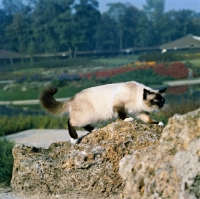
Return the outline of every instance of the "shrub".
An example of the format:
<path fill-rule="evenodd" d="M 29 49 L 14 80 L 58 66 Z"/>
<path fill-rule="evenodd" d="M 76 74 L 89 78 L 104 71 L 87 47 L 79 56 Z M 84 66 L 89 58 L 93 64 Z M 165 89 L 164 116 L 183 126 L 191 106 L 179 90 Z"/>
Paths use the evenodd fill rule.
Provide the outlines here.
<path fill-rule="evenodd" d="M 0 138 L 0 186 L 9 186 L 12 176 L 13 162 L 12 149 L 14 145 L 15 144 L 11 142 L 4 138 Z"/>
<path fill-rule="evenodd" d="M 177 61 L 182 60 L 182 56 L 183 55 L 172 52 L 163 53 L 163 54 L 160 52 L 152 52 L 144 54 L 143 54 L 138 57 L 138 61 L 143 61 L 148 62 L 152 61 L 159 62 L 166 62 Z"/>
<path fill-rule="evenodd" d="M 68 74 L 64 73 L 60 75 L 50 83 L 53 83 L 51 84 L 57 87 L 61 87 L 65 86 L 70 82 L 74 81 L 78 81 L 80 80 L 80 76 L 77 74 Z"/>
<path fill-rule="evenodd" d="M 153 69 L 156 74 L 160 74 L 160 75 L 168 77 L 167 76 L 173 77 L 177 79 L 187 78 L 188 76 L 188 70 L 184 64 L 180 62 L 176 62 L 169 65 L 163 64 L 154 65 L 153 68 Z"/>
<path fill-rule="evenodd" d="M 0 119 L 0 136 L 7 135 L 19 132 L 21 131 L 35 128 L 36 129 L 41 129 L 48 128 L 53 129 L 68 128 L 67 125 L 67 117 L 56 117 L 39 115 L 37 116 L 25 116 L 21 115 L 19 116 L 12 116 L 14 117 L 2 116 Z"/>
<path fill-rule="evenodd" d="M 136 70 L 131 72 L 127 72 L 122 74 L 118 74 L 110 78 L 113 82 L 117 82 L 132 81 L 137 81 L 146 85 L 151 85 L 162 84 L 162 82 L 167 80 L 171 80 L 174 78 L 166 77 L 162 77 L 162 76 L 157 74 L 151 69 L 146 69 L 144 70 Z"/>

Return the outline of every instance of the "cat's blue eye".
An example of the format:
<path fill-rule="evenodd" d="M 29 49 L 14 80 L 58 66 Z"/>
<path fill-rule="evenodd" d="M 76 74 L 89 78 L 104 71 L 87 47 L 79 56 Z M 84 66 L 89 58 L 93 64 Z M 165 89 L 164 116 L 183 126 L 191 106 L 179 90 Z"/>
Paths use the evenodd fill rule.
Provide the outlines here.
<path fill-rule="evenodd" d="M 158 100 L 156 99 L 152 100 L 155 102 L 158 102 Z"/>

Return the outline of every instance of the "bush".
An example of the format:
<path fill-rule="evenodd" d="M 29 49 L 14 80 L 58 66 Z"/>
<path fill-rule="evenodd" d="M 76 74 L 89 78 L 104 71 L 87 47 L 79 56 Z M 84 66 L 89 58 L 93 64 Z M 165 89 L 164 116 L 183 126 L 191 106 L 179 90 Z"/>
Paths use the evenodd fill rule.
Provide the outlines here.
<path fill-rule="evenodd" d="M 151 52 L 149 53 L 143 54 L 138 57 L 138 61 L 143 61 L 148 62 L 152 61 L 159 62 L 166 62 L 179 61 L 183 59 L 182 55 L 180 54 L 179 54 L 172 52 L 167 52 L 162 54 L 161 52 Z"/>
<path fill-rule="evenodd" d="M 0 136 L 7 135 L 19 132 L 24 130 L 33 129 L 45 129 L 43 128 L 50 129 L 58 129 L 62 128 L 67 129 L 67 117 L 56 117 L 39 115 L 37 116 L 25 116 L 21 115 L 19 116 L 12 116 L 14 117 L 2 116 L 0 119 Z"/>
<path fill-rule="evenodd" d="M 73 81 L 79 81 L 81 79 L 79 75 L 77 74 L 68 74 L 64 73 L 58 76 L 57 77 L 56 79 L 52 80 L 51 84 L 52 82 L 52 86 L 53 85 L 57 87 L 62 87 L 67 85 Z"/>
<path fill-rule="evenodd" d="M 10 183 L 12 176 L 13 162 L 12 149 L 14 145 L 15 144 L 9 141 L 4 138 L 0 138 L 0 186 L 4 187 L 6 186 L 10 186 Z"/>
<path fill-rule="evenodd" d="M 154 65 L 153 68 L 154 72 L 157 74 L 168 77 L 172 77 L 178 79 L 187 78 L 188 76 L 188 70 L 183 63 L 179 62 L 174 62 L 176 63 L 173 63 L 169 65 L 164 64 Z"/>
<path fill-rule="evenodd" d="M 165 62 L 169 62 L 185 60 L 194 59 L 200 58 L 200 54 L 199 52 L 187 51 L 181 52 L 176 51 L 173 51 L 164 53 L 158 52 L 151 52 L 139 55 L 138 57 L 138 61 L 143 61 L 150 62 L 148 61 Z"/>
<path fill-rule="evenodd" d="M 121 74 L 116 75 L 110 78 L 113 82 L 119 82 L 132 81 L 136 81 L 142 83 L 146 85 L 153 85 L 162 84 L 162 82 L 167 80 L 171 80 L 174 78 L 168 77 L 164 77 L 155 73 L 152 69 L 146 69 L 144 70 L 138 70 L 130 72 L 128 72 Z"/>
<path fill-rule="evenodd" d="M 42 60 L 36 61 L 32 64 L 31 65 L 29 61 L 24 63 L 15 63 L 13 66 L 9 64 L 1 65 L 0 68 L 0 72 L 3 72 L 14 71 L 18 69 L 27 69 L 27 67 L 36 68 L 55 68 L 68 67 L 81 66 L 85 67 L 99 66 L 99 62 L 96 61 L 91 58 L 83 58 L 80 57 L 76 58 L 71 58 L 73 59 L 67 58 L 63 58 L 65 59 L 59 58 L 47 58 Z"/>

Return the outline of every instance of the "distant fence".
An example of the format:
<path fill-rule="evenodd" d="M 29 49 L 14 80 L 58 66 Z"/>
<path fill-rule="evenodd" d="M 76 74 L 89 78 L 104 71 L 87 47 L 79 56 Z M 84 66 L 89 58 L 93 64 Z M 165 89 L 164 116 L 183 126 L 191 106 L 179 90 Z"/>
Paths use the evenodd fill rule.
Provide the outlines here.
<path fill-rule="evenodd" d="M 39 104 L 39 100 L 19 100 L 15 101 L 0 101 L 0 105 L 32 105 Z M 71 98 L 60 98 L 55 100 L 61 101 L 65 101 Z"/>
<path fill-rule="evenodd" d="M 168 85 L 172 87 L 174 86 L 178 86 L 189 85 L 200 84 L 200 79 L 199 78 L 197 79 L 193 79 L 183 80 L 169 81 L 163 82 L 163 83 Z"/>
<path fill-rule="evenodd" d="M 0 84 L 9 84 L 14 83 L 14 80 L 2 80 L 4 81 L 0 81 Z"/>
<path fill-rule="evenodd" d="M 130 54 L 136 52 L 142 51 L 146 51 L 159 50 L 159 47 L 157 46 L 155 47 L 139 47 L 122 49 L 112 50 L 102 50 L 84 51 L 77 51 L 76 55 L 79 56 L 94 56 L 109 55 L 126 54 Z M 7 53 L 2 54 L 0 57 L 0 59 L 19 59 L 36 58 L 54 57 L 69 57 L 69 53 L 68 51 L 51 53 L 43 53 L 31 55 L 25 55 L 19 54 L 13 52 L 5 51 Z M 16 54 L 18 55 L 16 57 L 15 53 Z"/>

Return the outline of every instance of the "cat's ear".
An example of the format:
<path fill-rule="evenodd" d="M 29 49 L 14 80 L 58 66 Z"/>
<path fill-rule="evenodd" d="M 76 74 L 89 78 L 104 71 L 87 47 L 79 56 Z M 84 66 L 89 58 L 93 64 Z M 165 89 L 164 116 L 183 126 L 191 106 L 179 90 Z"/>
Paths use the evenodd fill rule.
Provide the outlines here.
<path fill-rule="evenodd" d="M 159 90 L 159 93 L 164 93 L 167 89 L 169 87 L 165 87 L 157 90 Z"/>
<path fill-rule="evenodd" d="M 148 90 L 144 88 L 143 91 L 143 100 L 147 99 L 147 95 L 152 93 Z"/>

